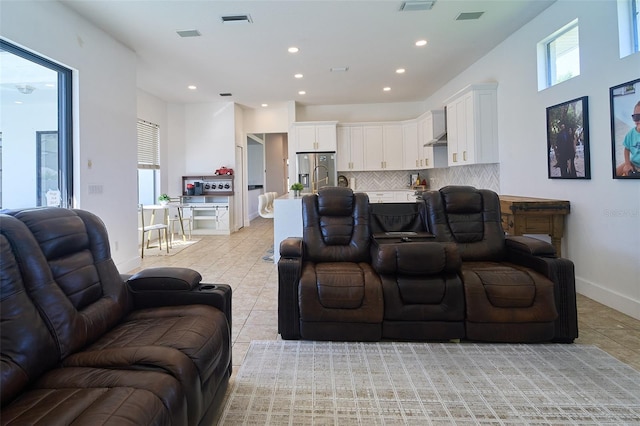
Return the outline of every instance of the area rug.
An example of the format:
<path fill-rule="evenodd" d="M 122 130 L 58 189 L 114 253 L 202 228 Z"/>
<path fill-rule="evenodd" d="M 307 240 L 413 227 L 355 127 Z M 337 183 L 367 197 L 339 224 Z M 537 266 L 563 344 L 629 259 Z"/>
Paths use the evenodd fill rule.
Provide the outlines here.
<path fill-rule="evenodd" d="M 192 246 L 201 240 L 199 238 L 187 240 L 183 240 L 179 237 L 174 240 L 171 245 L 168 254 L 164 242 L 162 245 L 162 250 L 159 249 L 157 242 L 151 244 L 149 248 L 145 247 L 144 254 L 145 257 L 150 256 L 171 256 L 175 255 L 179 253 L 185 249 Z"/>
<path fill-rule="evenodd" d="M 218 425 L 416 425 L 443 424 L 466 425 L 491 424 L 495 425 L 552 424 L 556 425 L 597 424 L 640 425 L 640 373 L 594 346 L 571 344 L 518 345 L 455 343 L 352 343 L 285 341 L 253 341 L 228 393 Z"/>

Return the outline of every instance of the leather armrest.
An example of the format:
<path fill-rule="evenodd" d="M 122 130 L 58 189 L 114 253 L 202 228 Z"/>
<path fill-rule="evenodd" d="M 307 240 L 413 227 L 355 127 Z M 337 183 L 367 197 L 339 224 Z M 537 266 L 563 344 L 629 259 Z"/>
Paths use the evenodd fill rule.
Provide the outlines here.
<path fill-rule="evenodd" d="M 556 257 L 556 252 L 554 247 L 550 244 L 544 241 L 535 238 L 523 236 L 511 236 L 507 235 L 505 238 L 505 243 L 507 250 L 513 250 L 529 255 L 547 257 Z"/>
<path fill-rule="evenodd" d="M 128 279 L 127 283 L 133 292 L 156 291 L 190 291 L 202 280 L 202 276 L 196 271 L 188 268 L 170 267 L 158 267 L 156 268 L 147 268 L 135 274 Z"/>
<path fill-rule="evenodd" d="M 280 255 L 282 259 L 282 257 L 289 258 L 302 257 L 303 251 L 303 247 L 302 238 L 298 237 L 290 237 L 283 240 L 280 244 Z"/>
<path fill-rule="evenodd" d="M 431 275 L 446 272 L 455 272 L 460 270 L 462 262 L 456 245 L 452 243 L 428 242 L 409 242 L 411 243 L 387 244 L 373 245 L 372 254 L 372 266 L 379 274 L 424 275 Z"/>

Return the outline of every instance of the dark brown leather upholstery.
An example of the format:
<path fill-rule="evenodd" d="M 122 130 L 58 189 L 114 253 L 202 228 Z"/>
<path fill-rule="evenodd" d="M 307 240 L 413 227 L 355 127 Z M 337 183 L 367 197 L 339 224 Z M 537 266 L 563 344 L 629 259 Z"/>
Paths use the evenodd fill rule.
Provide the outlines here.
<path fill-rule="evenodd" d="M 375 246 L 372 250 L 372 261 L 374 268 L 381 276 L 384 298 L 384 307 L 383 338 L 401 340 L 438 340 L 459 339 L 465 337 L 464 318 L 465 314 L 462 281 L 460 277 L 461 261 L 455 244 L 428 242 L 411 242 L 392 244 L 378 244 L 374 242 Z"/>
<path fill-rule="evenodd" d="M 322 187 L 317 194 L 304 196 L 302 200 L 303 236 L 300 248 L 302 252 L 297 254 L 295 241 L 285 241 L 281 250 L 279 310 L 279 328 L 283 338 L 299 338 L 315 340 L 379 340 L 381 336 L 383 313 L 383 300 L 380 279 L 369 263 L 370 235 L 368 197 L 364 193 L 354 194 L 349 188 L 333 187 Z M 293 320 L 300 323 L 292 326 Z"/>
<path fill-rule="evenodd" d="M 466 186 L 449 186 L 438 190 L 423 193 L 429 230 L 436 236 L 436 241 L 456 242 L 461 256 L 466 305 L 466 333 L 468 339 L 505 342 L 535 342 L 552 340 L 555 335 L 555 321 L 558 315 L 554 298 L 554 282 L 540 273 L 527 267 L 509 262 L 504 233 L 501 226 L 499 199 L 494 192 Z M 543 242 L 535 242 L 539 246 Z"/>
<path fill-rule="evenodd" d="M 10 211 L 0 215 L 1 234 L 0 238 L 2 298 L 2 372 L 2 424 L 33 424 L 46 413 L 46 424 L 197 424 L 210 421 L 226 388 L 231 369 L 230 318 L 230 287 L 216 284 L 214 292 L 202 292 L 197 272 L 178 268 L 172 269 L 166 282 L 156 273 L 131 278 L 134 284 L 130 287 L 124 283 L 111 258 L 106 230 L 100 219 L 87 211 L 45 208 Z"/>

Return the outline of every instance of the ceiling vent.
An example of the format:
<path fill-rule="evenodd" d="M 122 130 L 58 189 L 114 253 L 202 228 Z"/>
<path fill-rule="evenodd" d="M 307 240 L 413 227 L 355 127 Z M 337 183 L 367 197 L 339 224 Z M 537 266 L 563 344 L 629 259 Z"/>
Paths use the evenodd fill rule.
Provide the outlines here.
<path fill-rule="evenodd" d="M 220 93 L 219 95 L 222 97 L 228 97 L 232 96 L 232 93 Z"/>
<path fill-rule="evenodd" d="M 330 68 L 330 71 L 333 72 L 345 72 L 349 70 L 349 67 L 345 67 L 347 66 L 343 67 L 334 67 Z"/>
<path fill-rule="evenodd" d="M 405 12 L 420 11 L 431 10 L 436 0 L 414 0 L 412 1 L 406 1 L 402 3 L 399 10 Z"/>
<path fill-rule="evenodd" d="M 177 30 L 176 32 L 179 36 L 184 38 L 191 37 L 197 37 L 201 36 L 201 33 L 196 29 L 191 29 L 187 30 Z"/>
<path fill-rule="evenodd" d="M 464 20 L 476 20 L 480 18 L 483 14 L 485 12 L 464 12 L 459 14 L 455 19 L 459 21 Z"/>
<path fill-rule="evenodd" d="M 223 24 L 248 24 L 253 22 L 249 14 L 244 14 L 242 15 L 236 15 L 222 16 L 221 19 Z"/>

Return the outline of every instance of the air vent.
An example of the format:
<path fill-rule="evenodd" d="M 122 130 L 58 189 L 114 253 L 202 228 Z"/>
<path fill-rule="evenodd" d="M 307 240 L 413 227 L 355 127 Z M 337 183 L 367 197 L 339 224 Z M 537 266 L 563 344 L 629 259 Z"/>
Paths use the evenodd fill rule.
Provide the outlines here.
<path fill-rule="evenodd" d="M 334 67 L 330 68 L 330 71 L 333 72 L 345 72 L 349 70 L 349 67 L 345 67 L 347 66 L 343 67 Z"/>
<path fill-rule="evenodd" d="M 459 21 L 464 20 L 476 20 L 480 18 L 483 14 L 485 12 L 464 12 L 459 14 L 455 19 Z"/>
<path fill-rule="evenodd" d="M 250 16 L 251 15 L 245 14 L 241 15 L 237 15 L 223 16 L 221 17 L 222 23 L 227 24 L 247 24 L 252 23 L 252 20 Z"/>
<path fill-rule="evenodd" d="M 422 1 L 418 0 L 408 1 L 402 3 L 399 10 L 404 12 L 419 11 L 431 10 L 436 0 L 426 0 Z"/>
<path fill-rule="evenodd" d="M 222 97 L 229 97 L 233 95 L 230 93 L 220 93 L 219 95 Z"/>
<path fill-rule="evenodd" d="M 184 38 L 191 37 L 197 37 L 201 36 L 201 33 L 196 29 L 191 29 L 187 30 L 177 30 L 176 32 L 179 36 Z"/>

